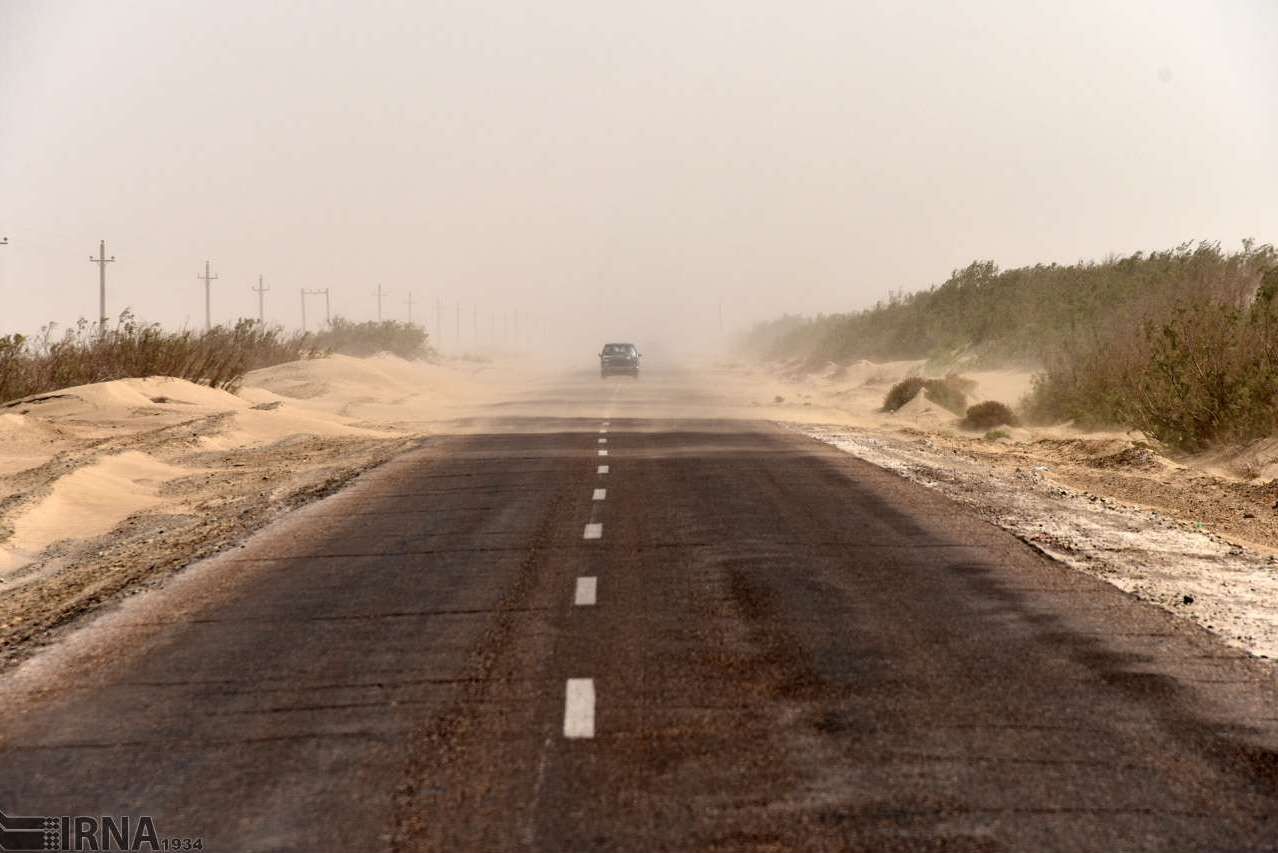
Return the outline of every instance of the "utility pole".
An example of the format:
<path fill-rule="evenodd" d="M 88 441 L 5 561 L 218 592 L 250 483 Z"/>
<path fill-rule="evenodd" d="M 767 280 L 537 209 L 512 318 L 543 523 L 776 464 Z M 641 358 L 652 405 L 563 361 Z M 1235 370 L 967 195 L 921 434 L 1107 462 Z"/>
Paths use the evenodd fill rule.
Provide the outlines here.
<path fill-rule="evenodd" d="M 205 285 L 206 321 L 205 327 L 207 332 L 211 327 L 211 281 L 219 279 L 218 276 L 210 274 L 210 261 L 206 260 L 204 274 L 196 277 L 203 280 Z"/>
<path fill-rule="evenodd" d="M 376 296 L 377 294 L 377 320 L 380 324 L 383 320 L 382 303 L 383 296 L 385 292 L 380 282 L 377 286 Z"/>
<path fill-rule="evenodd" d="M 90 261 L 98 264 L 100 273 L 99 302 L 100 306 L 99 315 L 99 334 L 104 334 L 107 320 L 106 311 L 106 264 L 116 261 L 114 256 L 107 258 L 105 250 L 105 241 L 100 241 L 99 257 L 95 258 L 91 256 Z"/>
<path fill-rule="evenodd" d="M 435 301 L 435 334 L 437 338 L 437 344 L 442 345 L 441 303 L 440 299 L 437 297 Z"/>
<path fill-rule="evenodd" d="M 331 326 L 330 302 L 330 292 L 328 288 L 320 289 L 309 289 L 301 288 L 302 321 L 302 330 L 304 334 L 307 330 L 306 321 L 306 297 L 309 295 L 323 295 L 325 298 L 325 324 Z"/>
<path fill-rule="evenodd" d="M 264 293 L 270 291 L 269 287 L 264 285 L 263 276 L 259 274 L 259 280 L 256 286 L 250 288 L 258 294 L 259 308 L 259 325 L 264 325 Z"/>
<path fill-rule="evenodd" d="M 461 317 L 461 305 L 460 300 L 456 305 L 455 334 L 456 345 L 460 351 L 461 337 L 460 331 Z"/>
<path fill-rule="evenodd" d="M 408 310 L 408 321 L 411 325 L 413 321 L 413 316 L 412 312 L 414 301 L 413 293 L 410 290 L 406 302 Z"/>

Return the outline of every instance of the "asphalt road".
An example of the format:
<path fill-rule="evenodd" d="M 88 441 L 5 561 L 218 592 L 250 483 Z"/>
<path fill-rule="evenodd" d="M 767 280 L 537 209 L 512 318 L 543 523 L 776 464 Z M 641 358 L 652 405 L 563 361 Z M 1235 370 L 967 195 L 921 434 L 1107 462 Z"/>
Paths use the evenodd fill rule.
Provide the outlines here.
<path fill-rule="evenodd" d="M 678 375 L 604 381 L 584 373 L 537 392 L 541 409 L 594 413 L 568 419 L 493 410 L 490 430 L 440 438 L 160 589 L 134 599 L 0 682 L 0 810 L 9 815 L 152 815 L 162 836 L 202 837 L 206 850 L 599 851 L 1169 851 L 1278 850 L 1278 697 L 1271 667 L 1230 650 L 1195 627 L 1047 559 L 932 492 L 770 423 L 697 416 L 714 410 L 709 384 Z"/>

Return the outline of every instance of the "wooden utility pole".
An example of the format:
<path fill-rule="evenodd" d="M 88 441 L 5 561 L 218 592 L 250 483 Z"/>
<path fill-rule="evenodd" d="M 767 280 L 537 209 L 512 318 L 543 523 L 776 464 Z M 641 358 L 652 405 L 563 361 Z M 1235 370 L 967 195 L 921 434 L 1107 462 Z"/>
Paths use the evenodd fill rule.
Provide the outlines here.
<path fill-rule="evenodd" d="M 264 325 L 264 293 L 270 290 L 269 286 L 265 286 L 263 280 L 263 276 L 259 274 L 259 280 L 257 285 L 250 288 L 258 294 L 259 308 L 259 325 Z"/>
<path fill-rule="evenodd" d="M 197 275 L 197 279 L 203 279 L 205 288 L 206 332 L 211 328 L 211 281 L 219 279 L 219 277 L 210 273 L 210 261 L 206 260 L 205 269 L 203 275 Z"/>
<path fill-rule="evenodd" d="M 100 241 L 99 257 L 95 258 L 91 256 L 90 261 L 99 264 L 99 294 L 100 298 L 99 303 L 99 334 L 105 333 L 107 319 L 106 310 L 106 276 L 105 271 L 107 263 L 115 262 L 115 256 L 108 258 L 105 251 L 105 241 Z"/>
<path fill-rule="evenodd" d="M 386 293 L 383 288 L 380 282 L 377 286 L 376 296 L 377 294 L 377 320 L 379 323 L 383 321 L 382 302 L 384 293 Z"/>
<path fill-rule="evenodd" d="M 413 293 L 410 291 L 407 297 L 406 302 L 408 310 L 408 321 L 411 325 L 413 321 L 413 316 L 412 312 L 414 301 Z"/>

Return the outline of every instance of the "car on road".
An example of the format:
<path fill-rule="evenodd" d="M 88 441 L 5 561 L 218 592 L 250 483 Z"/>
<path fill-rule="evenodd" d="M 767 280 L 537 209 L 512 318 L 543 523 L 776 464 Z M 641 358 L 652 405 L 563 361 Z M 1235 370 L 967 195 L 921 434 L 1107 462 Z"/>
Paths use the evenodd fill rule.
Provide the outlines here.
<path fill-rule="evenodd" d="M 629 375 L 637 378 L 639 373 L 640 354 L 633 343 L 606 343 L 599 354 L 601 377 L 606 378 L 615 374 Z"/>

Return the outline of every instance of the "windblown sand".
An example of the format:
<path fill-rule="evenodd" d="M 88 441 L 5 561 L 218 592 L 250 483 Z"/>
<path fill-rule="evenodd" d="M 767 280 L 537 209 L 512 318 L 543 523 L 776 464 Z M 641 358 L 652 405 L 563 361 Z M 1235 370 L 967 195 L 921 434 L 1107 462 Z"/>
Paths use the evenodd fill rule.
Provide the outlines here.
<path fill-rule="evenodd" d="M 510 390 L 483 368 L 472 364 L 432 365 L 385 356 L 363 359 L 336 356 L 254 371 L 236 394 L 170 378 L 128 379 L 69 388 L 0 407 L 0 660 L 13 655 L 56 626 L 119 595 L 157 581 L 195 559 L 228 547 L 290 508 L 333 491 L 363 471 L 404 450 L 480 401 L 504 396 Z"/>

